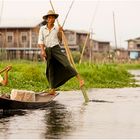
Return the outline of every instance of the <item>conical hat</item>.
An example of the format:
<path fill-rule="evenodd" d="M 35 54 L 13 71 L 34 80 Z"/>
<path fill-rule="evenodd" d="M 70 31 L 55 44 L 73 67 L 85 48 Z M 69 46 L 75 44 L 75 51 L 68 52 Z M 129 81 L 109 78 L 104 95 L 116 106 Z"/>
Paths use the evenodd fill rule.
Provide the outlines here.
<path fill-rule="evenodd" d="M 47 19 L 49 15 L 50 16 L 55 16 L 56 19 L 59 15 L 54 12 L 55 11 L 49 10 L 46 16 L 45 14 L 43 17 L 43 19 Z"/>

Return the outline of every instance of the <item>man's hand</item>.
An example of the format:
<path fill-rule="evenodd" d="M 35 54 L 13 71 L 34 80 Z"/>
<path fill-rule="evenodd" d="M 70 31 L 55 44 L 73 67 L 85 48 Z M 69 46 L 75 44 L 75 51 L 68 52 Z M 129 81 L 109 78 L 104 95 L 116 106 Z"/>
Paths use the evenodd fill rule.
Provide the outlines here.
<path fill-rule="evenodd" d="M 42 45 L 39 45 L 39 46 L 41 50 L 41 55 L 44 60 L 46 60 L 47 56 L 44 48 L 44 45 L 40 44 Z"/>
<path fill-rule="evenodd" d="M 44 60 L 46 60 L 47 56 L 45 50 L 41 50 L 41 55 Z"/>
<path fill-rule="evenodd" d="M 59 26 L 58 34 L 58 38 L 60 41 L 61 43 L 62 39 L 62 33 L 63 29 L 59 24 L 58 28 Z"/>
<path fill-rule="evenodd" d="M 63 29 L 59 24 L 59 32 L 62 32 L 63 30 Z"/>
<path fill-rule="evenodd" d="M 41 48 L 41 53 L 42 57 L 46 57 L 46 53 L 44 49 L 45 48 Z"/>

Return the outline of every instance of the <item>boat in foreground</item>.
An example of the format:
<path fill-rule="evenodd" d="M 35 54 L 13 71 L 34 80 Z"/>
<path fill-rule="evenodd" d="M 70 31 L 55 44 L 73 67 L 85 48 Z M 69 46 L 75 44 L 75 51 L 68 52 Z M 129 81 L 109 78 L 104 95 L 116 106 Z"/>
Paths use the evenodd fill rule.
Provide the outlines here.
<path fill-rule="evenodd" d="M 34 109 L 46 107 L 50 105 L 50 102 L 51 104 L 53 100 L 58 94 L 58 93 L 54 95 L 46 94 L 48 95 L 41 94 L 37 94 L 35 95 L 36 99 L 35 97 L 36 100 L 34 102 L 30 102 L 24 101 L 13 100 L 7 97 L 0 96 L 0 109 Z"/>

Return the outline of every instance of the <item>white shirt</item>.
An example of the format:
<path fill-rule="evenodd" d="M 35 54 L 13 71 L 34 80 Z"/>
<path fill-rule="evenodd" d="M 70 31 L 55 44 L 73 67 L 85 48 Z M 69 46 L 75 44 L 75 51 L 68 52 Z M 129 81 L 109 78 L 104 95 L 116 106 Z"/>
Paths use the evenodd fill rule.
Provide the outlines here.
<path fill-rule="evenodd" d="M 39 44 L 43 44 L 47 47 L 51 47 L 55 46 L 59 44 L 58 35 L 57 37 L 58 32 L 58 28 L 57 28 L 54 26 L 49 32 L 49 30 L 46 25 L 45 25 L 41 27 L 39 32 L 38 43 Z"/>

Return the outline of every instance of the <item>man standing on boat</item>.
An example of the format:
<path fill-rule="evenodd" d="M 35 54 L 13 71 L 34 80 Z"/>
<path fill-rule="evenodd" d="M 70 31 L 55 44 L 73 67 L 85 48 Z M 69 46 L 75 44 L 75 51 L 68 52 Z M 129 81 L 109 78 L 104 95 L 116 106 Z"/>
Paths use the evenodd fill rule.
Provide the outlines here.
<path fill-rule="evenodd" d="M 64 84 L 66 82 L 71 78 L 75 76 L 77 76 L 77 72 L 72 68 L 67 58 L 63 52 L 62 52 L 59 44 L 62 39 L 62 28 L 60 25 L 58 28 L 54 25 L 56 17 L 57 19 L 59 15 L 55 13 L 51 10 L 49 10 L 47 14 L 48 15 L 44 15 L 43 18 L 46 22 L 46 25 L 45 25 L 40 28 L 38 40 L 38 44 L 41 50 L 41 54 L 44 59 L 47 60 L 46 76 L 51 87 L 50 94 L 55 94 L 55 89 L 60 86 Z"/>

